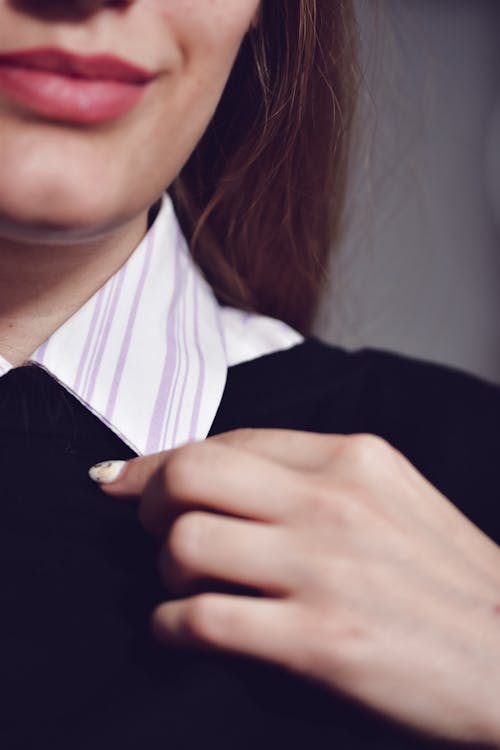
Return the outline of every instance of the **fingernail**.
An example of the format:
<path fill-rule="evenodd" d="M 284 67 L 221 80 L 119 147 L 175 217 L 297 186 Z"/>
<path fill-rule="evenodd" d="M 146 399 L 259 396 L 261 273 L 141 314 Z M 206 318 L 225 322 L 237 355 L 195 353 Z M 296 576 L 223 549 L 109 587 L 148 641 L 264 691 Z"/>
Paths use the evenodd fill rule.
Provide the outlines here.
<path fill-rule="evenodd" d="M 110 460 L 108 461 L 100 462 L 91 467 L 89 471 L 89 475 L 92 480 L 100 484 L 109 484 L 115 481 L 122 474 L 127 462 L 122 460 Z"/>

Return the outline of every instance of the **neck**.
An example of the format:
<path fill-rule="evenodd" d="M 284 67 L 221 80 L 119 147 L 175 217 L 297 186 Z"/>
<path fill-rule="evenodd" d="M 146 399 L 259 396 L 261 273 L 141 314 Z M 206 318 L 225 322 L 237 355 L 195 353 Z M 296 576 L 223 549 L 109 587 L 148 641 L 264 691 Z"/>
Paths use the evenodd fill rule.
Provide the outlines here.
<path fill-rule="evenodd" d="M 0 239 L 0 353 L 13 367 L 23 364 L 38 347 L 97 291 L 126 261 L 146 233 L 147 225 L 147 215 L 143 214 L 125 226 L 97 239 L 68 244 L 28 243 Z"/>

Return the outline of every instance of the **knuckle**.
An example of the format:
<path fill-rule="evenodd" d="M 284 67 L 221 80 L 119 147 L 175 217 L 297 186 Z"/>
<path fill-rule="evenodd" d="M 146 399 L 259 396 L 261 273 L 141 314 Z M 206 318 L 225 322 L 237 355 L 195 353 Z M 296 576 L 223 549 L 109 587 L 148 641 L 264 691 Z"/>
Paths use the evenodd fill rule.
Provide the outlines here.
<path fill-rule="evenodd" d="M 371 470 L 375 469 L 391 460 L 395 452 L 391 445 L 382 437 L 372 434 L 355 434 L 357 435 L 348 436 L 341 449 L 343 452 L 343 457 L 354 467 L 359 470 Z"/>
<path fill-rule="evenodd" d="M 199 555 L 199 551 L 205 524 L 203 513 L 194 511 L 179 516 L 172 524 L 167 543 L 167 548 L 171 559 L 176 562 L 182 563 L 184 566 L 195 563 Z"/>
<path fill-rule="evenodd" d="M 224 634 L 227 630 L 227 619 L 217 605 L 218 603 L 216 595 L 209 593 L 203 593 L 194 597 L 186 604 L 185 615 L 183 625 L 186 635 L 190 638 L 206 644 L 216 644 L 220 642 Z"/>
<path fill-rule="evenodd" d="M 323 445 L 324 467 L 327 468 L 336 460 L 337 460 L 343 449 L 344 442 L 349 439 L 344 436 L 341 439 L 342 441 L 339 446 L 339 436 L 335 435 L 326 434 L 320 436 Z"/>
<path fill-rule="evenodd" d="M 240 428 L 217 436 L 216 440 L 222 443 L 226 443 L 231 446 L 244 448 L 255 441 L 255 428 L 247 428 Z"/>
<path fill-rule="evenodd" d="M 333 523 L 337 529 L 351 526 L 357 521 L 353 500 L 356 494 L 357 485 L 351 488 L 334 476 L 322 474 L 317 476 L 308 477 L 303 486 L 297 507 L 297 514 L 299 521 L 304 522 L 324 525 L 328 529 Z"/>
<path fill-rule="evenodd" d="M 168 495 L 180 499 L 190 499 L 194 491 L 197 473 L 200 463 L 200 453 L 199 446 L 192 444 L 175 450 L 163 467 L 163 485 Z"/>
<path fill-rule="evenodd" d="M 299 671 L 308 674 L 313 674 L 331 684 L 332 675 L 335 675 L 335 680 L 338 687 L 347 687 L 352 684 L 356 676 L 356 664 L 359 664 L 366 650 L 369 639 L 368 630 L 357 618 L 342 611 L 340 607 L 330 607 L 326 610 L 312 611 L 302 605 L 295 613 L 295 629 L 297 641 L 304 645 L 297 653 Z"/>
<path fill-rule="evenodd" d="M 356 684 L 356 667 L 365 651 L 364 644 L 367 638 L 364 628 L 355 623 L 351 623 L 348 618 L 339 617 L 332 622 L 325 623 L 318 620 L 316 630 L 318 637 L 311 644 L 309 654 L 309 669 L 311 673 L 322 675 L 329 681 L 334 673 L 338 687 L 348 688 L 351 684 Z"/>
<path fill-rule="evenodd" d="M 306 674 L 314 674 L 320 678 L 332 670 L 335 647 L 331 632 L 327 632 L 328 629 L 325 622 L 325 613 L 320 614 L 301 604 L 296 603 L 289 613 L 289 621 L 293 628 L 295 642 L 302 646 L 295 649 L 293 666 L 300 672 Z"/>
<path fill-rule="evenodd" d="M 318 478 L 308 478 L 304 490 L 306 500 L 303 505 L 307 516 L 313 518 L 326 518 L 330 517 L 334 506 L 334 500 L 332 487 L 328 481 L 326 482 L 320 477 Z"/>

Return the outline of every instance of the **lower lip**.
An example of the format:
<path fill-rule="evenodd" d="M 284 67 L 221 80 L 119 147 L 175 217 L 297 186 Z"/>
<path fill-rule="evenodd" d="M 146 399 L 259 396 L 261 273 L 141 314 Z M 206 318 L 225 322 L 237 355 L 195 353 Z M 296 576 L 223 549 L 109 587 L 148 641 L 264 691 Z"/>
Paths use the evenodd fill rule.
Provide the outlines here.
<path fill-rule="evenodd" d="M 6 94 L 35 113 L 50 119 L 85 125 L 99 124 L 116 119 L 132 110 L 138 104 L 148 84 L 132 84 L 126 82 L 76 78 L 45 71 L 14 66 L 0 65 L 0 93 Z"/>

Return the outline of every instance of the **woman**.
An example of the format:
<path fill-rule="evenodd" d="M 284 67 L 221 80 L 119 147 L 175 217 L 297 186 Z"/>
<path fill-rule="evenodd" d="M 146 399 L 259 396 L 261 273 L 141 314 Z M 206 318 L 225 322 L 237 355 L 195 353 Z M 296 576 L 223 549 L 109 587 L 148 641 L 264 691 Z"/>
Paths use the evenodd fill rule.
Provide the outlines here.
<path fill-rule="evenodd" d="M 500 745 L 500 551 L 500 515 L 495 505 L 495 451 L 500 411 L 499 391 L 465 375 L 375 352 L 350 355 L 301 337 L 312 319 L 325 255 L 341 206 L 352 77 L 353 16 L 349 2 L 226 0 L 3 0 L 0 4 L 0 256 L 0 389 L 3 478 L 2 562 L 4 711 L 3 747 L 97 748 L 210 747 L 429 747 L 442 742 Z M 187 253 L 179 218 L 194 256 L 217 296 Z"/>

